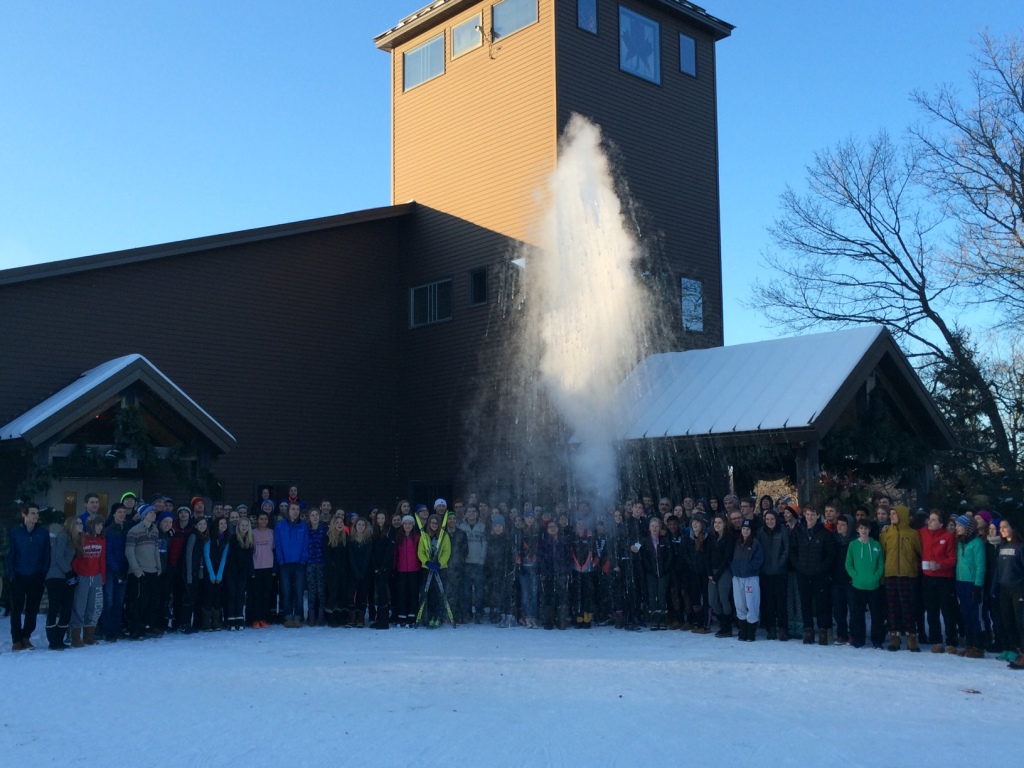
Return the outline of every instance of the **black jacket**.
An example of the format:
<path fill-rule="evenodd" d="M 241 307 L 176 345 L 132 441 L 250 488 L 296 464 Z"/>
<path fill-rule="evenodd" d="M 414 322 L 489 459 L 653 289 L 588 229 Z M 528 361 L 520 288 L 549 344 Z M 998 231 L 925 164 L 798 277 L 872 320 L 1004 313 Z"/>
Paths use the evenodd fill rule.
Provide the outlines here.
<path fill-rule="evenodd" d="M 730 568 L 735 546 L 735 537 L 728 526 L 721 536 L 712 530 L 704 544 L 708 549 L 708 563 L 707 574 L 714 582 L 718 582 L 726 570 Z"/>
<path fill-rule="evenodd" d="M 790 560 L 798 574 L 806 576 L 817 576 L 830 573 L 835 559 L 835 542 L 833 534 L 827 530 L 820 520 L 809 530 L 803 522 L 790 532 Z"/>
<path fill-rule="evenodd" d="M 356 583 L 362 583 L 372 576 L 373 542 L 370 537 L 361 543 L 349 538 L 346 549 L 348 554 L 349 572 Z"/>
<path fill-rule="evenodd" d="M 390 576 L 394 566 L 394 552 L 395 546 L 391 531 L 389 530 L 382 535 L 378 533 L 373 541 L 373 563 L 374 573 L 379 576 Z"/>
<path fill-rule="evenodd" d="M 659 536 L 656 545 L 652 540 L 650 534 L 641 541 L 640 554 L 644 572 L 648 575 L 652 575 L 658 577 L 669 576 L 673 565 L 672 548 L 667 536 Z"/>

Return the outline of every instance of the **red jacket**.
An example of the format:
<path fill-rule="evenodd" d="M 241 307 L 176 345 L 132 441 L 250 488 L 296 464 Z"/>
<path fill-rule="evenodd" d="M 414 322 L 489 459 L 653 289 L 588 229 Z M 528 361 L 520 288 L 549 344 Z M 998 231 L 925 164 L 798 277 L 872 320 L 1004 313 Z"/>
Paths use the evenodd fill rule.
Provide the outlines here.
<path fill-rule="evenodd" d="M 395 545 L 394 564 L 395 571 L 400 573 L 419 572 L 422 567 L 418 555 L 418 542 L 419 536 L 414 530 L 413 534 L 405 538 Z"/>
<path fill-rule="evenodd" d="M 956 536 L 944 528 L 934 531 L 925 528 L 919 529 L 922 545 L 922 574 L 926 576 L 954 578 L 957 558 L 957 548 Z M 938 564 L 938 570 L 924 569 L 924 562 L 933 562 Z"/>
<path fill-rule="evenodd" d="M 102 576 L 101 582 L 105 584 L 106 574 L 105 538 L 83 535 L 83 554 L 72 559 L 72 569 L 77 576 L 83 577 Z"/>
<path fill-rule="evenodd" d="M 168 563 L 171 569 L 177 568 L 180 561 L 189 537 L 193 531 L 191 523 L 183 529 L 176 520 L 172 526 L 172 536 L 168 545 Z"/>

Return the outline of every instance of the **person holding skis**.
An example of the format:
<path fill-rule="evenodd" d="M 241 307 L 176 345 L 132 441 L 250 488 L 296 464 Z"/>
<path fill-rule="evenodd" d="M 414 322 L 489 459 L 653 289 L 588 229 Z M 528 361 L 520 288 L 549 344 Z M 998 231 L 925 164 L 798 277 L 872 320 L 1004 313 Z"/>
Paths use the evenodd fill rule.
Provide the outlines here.
<path fill-rule="evenodd" d="M 443 528 L 441 515 L 435 513 L 429 516 L 418 545 L 418 554 L 423 572 L 423 582 L 422 593 L 416 619 L 417 626 L 421 619 L 433 629 L 441 625 L 441 601 L 447 605 L 441 574 L 447 575 L 447 569 L 451 551 L 451 539 Z M 454 616 L 448 617 L 454 627 Z"/>

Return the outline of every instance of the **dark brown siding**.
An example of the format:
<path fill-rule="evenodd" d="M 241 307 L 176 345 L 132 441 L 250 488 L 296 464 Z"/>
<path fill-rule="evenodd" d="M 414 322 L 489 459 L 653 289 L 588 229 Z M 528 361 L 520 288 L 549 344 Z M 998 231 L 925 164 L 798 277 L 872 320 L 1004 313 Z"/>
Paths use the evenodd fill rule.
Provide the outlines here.
<path fill-rule="evenodd" d="M 678 277 L 683 276 L 704 281 L 705 333 L 678 337 L 678 348 L 715 346 L 723 344 L 716 96 L 714 41 L 710 34 L 646 0 L 599 0 L 599 34 L 595 36 L 578 28 L 575 2 L 556 3 L 557 120 L 559 134 L 575 111 L 597 123 L 616 150 L 613 158 L 638 209 L 642 239 L 666 260 L 671 277 L 673 322 L 680 327 Z M 655 84 L 619 70 L 619 8 L 620 4 L 660 23 L 661 85 Z M 697 78 L 679 71 L 678 35 L 682 31 L 697 40 Z"/>
<path fill-rule="evenodd" d="M 400 218 L 36 280 L 0 287 L 0 424 L 7 422 L 98 364 L 121 355 L 141 352 L 236 437 L 238 446 L 214 465 L 228 501 L 250 501 L 255 482 L 295 480 L 306 498 L 327 495 L 348 505 L 384 501 L 395 487 L 394 404 L 396 394 L 397 346 L 400 341 L 398 249 L 406 225 Z"/>

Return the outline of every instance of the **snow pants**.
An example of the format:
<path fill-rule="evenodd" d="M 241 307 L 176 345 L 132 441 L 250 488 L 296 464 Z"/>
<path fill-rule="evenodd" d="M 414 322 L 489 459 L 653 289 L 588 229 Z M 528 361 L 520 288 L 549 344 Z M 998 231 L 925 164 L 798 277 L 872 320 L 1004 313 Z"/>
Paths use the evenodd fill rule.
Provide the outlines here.
<path fill-rule="evenodd" d="M 594 614 L 593 597 L 594 575 L 591 571 L 583 572 L 574 571 L 571 575 L 570 589 L 572 597 L 571 601 L 572 605 L 571 610 L 573 618 L 583 621 L 585 614 Z"/>
<path fill-rule="evenodd" d="M 483 564 L 474 564 L 466 563 L 463 567 L 463 579 L 461 596 L 461 605 L 464 609 L 468 618 L 472 612 L 482 613 L 486 603 L 484 569 Z"/>
<path fill-rule="evenodd" d="M 246 590 L 247 586 L 245 577 L 230 575 L 224 581 L 224 617 L 228 626 L 242 627 L 245 619 L 244 612 Z"/>
<path fill-rule="evenodd" d="M 75 629 L 86 627 L 95 627 L 101 617 L 103 608 L 103 589 L 102 578 L 99 574 L 94 576 L 79 577 L 75 587 L 72 608 L 71 627 Z"/>
<path fill-rule="evenodd" d="M 755 624 L 759 621 L 760 615 L 761 592 L 759 578 L 758 576 L 746 577 L 734 577 L 732 579 L 732 589 L 737 619 Z"/>
<path fill-rule="evenodd" d="M 158 610 L 159 586 L 159 576 L 155 573 L 145 573 L 140 577 L 130 576 L 130 590 L 132 594 L 131 630 L 130 637 L 135 638 L 140 638 L 144 636 L 147 626 L 152 626 L 156 629 L 156 618 Z"/>
<path fill-rule="evenodd" d="M 832 580 L 831 585 L 831 596 L 832 616 L 834 620 L 836 638 L 846 640 L 849 636 L 849 606 L 848 593 L 850 586 L 849 582 Z"/>
<path fill-rule="evenodd" d="M 652 621 L 659 622 L 667 613 L 667 604 L 668 590 L 670 579 L 670 575 L 659 576 L 649 572 L 646 576 L 647 601 L 648 611 Z"/>

